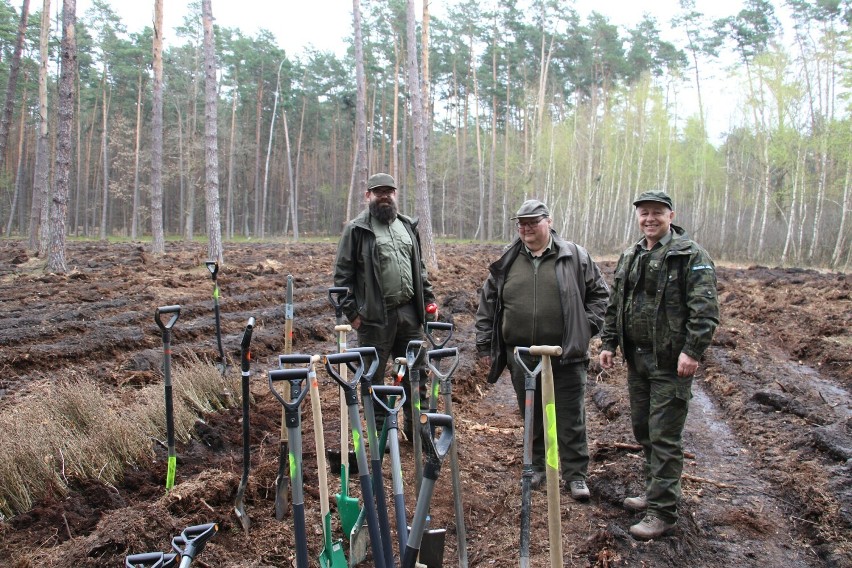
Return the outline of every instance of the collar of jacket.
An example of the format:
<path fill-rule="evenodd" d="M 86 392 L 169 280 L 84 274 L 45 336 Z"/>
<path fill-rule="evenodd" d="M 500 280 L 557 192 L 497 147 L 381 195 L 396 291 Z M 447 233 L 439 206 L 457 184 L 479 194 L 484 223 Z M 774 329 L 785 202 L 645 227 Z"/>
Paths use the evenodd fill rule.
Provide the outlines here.
<path fill-rule="evenodd" d="M 354 226 L 372 232 L 374 232 L 369 222 L 370 216 L 369 208 L 365 208 L 352 222 Z M 399 212 L 396 217 L 416 230 L 419 220 L 417 217 L 409 217 Z"/>
<path fill-rule="evenodd" d="M 694 243 L 682 227 L 672 224 L 672 238 L 666 256 L 685 254 L 691 254 L 694 250 Z M 634 243 L 621 254 L 631 256 L 635 253 L 636 247 L 644 238 Z"/>
<path fill-rule="evenodd" d="M 502 256 L 489 266 L 489 271 L 494 274 L 504 273 L 515 259 L 523 248 L 524 244 L 518 236 L 513 241 L 505 247 Z M 551 228 L 551 233 L 552 243 L 557 253 L 557 260 L 568 257 L 569 258 L 574 255 L 571 247 L 567 246 L 569 242 L 564 240 Z"/>

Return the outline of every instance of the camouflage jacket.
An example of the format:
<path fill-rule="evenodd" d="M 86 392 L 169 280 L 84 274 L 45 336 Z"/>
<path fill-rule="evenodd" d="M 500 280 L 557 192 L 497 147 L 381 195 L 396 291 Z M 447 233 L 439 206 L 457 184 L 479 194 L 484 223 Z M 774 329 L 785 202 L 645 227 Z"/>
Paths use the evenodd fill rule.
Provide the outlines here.
<path fill-rule="evenodd" d="M 667 368 L 676 367 L 678 358 L 681 352 L 699 361 L 710 342 L 719 321 L 719 308 L 717 294 L 715 267 L 708 253 L 696 243 L 690 239 L 681 227 L 672 224 L 672 240 L 656 275 L 656 293 L 653 299 L 656 317 L 651 331 L 655 358 L 658 366 Z M 625 340 L 624 309 L 628 275 L 636 249 L 635 244 L 621 254 L 615 270 L 613 289 L 606 312 L 602 340 L 602 349 L 615 353 L 618 346 L 624 350 Z M 647 277 L 653 277 L 650 270 Z"/>

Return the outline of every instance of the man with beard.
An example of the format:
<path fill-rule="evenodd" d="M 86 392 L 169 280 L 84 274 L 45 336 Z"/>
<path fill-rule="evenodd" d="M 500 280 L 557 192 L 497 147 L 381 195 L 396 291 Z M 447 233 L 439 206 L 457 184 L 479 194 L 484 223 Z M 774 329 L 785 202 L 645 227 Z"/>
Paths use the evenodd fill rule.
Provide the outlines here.
<path fill-rule="evenodd" d="M 398 213 L 395 179 L 387 173 L 377 173 L 369 178 L 365 195 L 369 206 L 345 226 L 340 240 L 335 265 L 334 286 L 348 288 L 349 292 L 341 303 L 343 312 L 357 333 L 359 346 L 375 346 L 379 357 L 379 367 L 373 378 L 373 384 L 383 384 L 388 357 L 404 357 L 410 340 L 423 340 L 423 326 L 427 318 L 434 318 L 437 312 L 433 291 L 422 259 L 417 220 Z M 409 395 L 403 428 L 407 438 L 412 439 L 411 399 Z M 376 407 L 377 429 L 382 427 L 385 411 L 380 407 Z M 406 392 L 410 392 L 410 382 L 407 373 L 402 382 Z"/>

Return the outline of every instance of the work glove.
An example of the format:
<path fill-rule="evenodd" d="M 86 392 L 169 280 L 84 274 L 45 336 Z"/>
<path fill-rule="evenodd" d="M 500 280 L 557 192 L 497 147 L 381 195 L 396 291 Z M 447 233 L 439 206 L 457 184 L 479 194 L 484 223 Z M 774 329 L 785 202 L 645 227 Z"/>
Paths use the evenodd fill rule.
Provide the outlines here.
<path fill-rule="evenodd" d="M 426 321 L 430 322 L 434 322 L 438 320 L 438 307 L 436 303 L 433 302 L 426 305 L 425 309 L 426 315 Z"/>

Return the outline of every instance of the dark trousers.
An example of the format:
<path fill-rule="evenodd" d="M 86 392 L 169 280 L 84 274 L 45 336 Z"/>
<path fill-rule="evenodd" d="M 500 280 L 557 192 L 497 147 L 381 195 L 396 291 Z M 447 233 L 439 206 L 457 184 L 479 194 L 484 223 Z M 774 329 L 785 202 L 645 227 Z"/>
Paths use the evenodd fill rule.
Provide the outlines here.
<path fill-rule="evenodd" d="M 691 397 L 692 377 L 678 377 L 676 369 L 657 369 L 652 349 L 631 348 L 627 353 L 628 373 L 627 377 L 631 411 L 632 428 L 637 442 L 642 446 L 644 455 L 645 494 L 648 502 L 648 512 L 669 523 L 676 522 L 678 517 L 677 504 L 681 494 L 681 476 L 683 468 L 682 434 Z"/>
<path fill-rule="evenodd" d="M 563 481 L 586 480 L 589 460 L 585 415 L 585 386 L 587 378 L 587 362 L 573 363 L 562 365 L 557 358 L 551 358 L 554 388 L 557 438 L 561 473 Z M 545 471 L 545 449 L 541 393 L 541 373 L 536 378 L 533 411 L 533 469 L 539 471 Z M 507 348 L 507 353 L 512 382 L 516 395 L 521 415 L 524 416 L 526 395 L 524 369 L 514 361 L 513 348 Z M 537 358 L 525 358 L 524 362 L 531 371 L 537 364 Z"/>
<path fill-rule="evenodd" d="M 359 346 L 371 346 L 376 348 L 379 359 L 378 368 L 372 380 L 373 385 L 380 385 L 385 384 L 386 369 L 389 358 L 405 357 L 408 343 L 413 340 L 423 340 L 423 328 L 418 318 L 413 305 L 409 303 L 387 311 L 387 326 L 362 325 L 357 331 Z M 411 384 L 408 370 L 401 385 L 405 388 L 407 399 L 405 404 L 406 430 L 410 431 L 412 411 L 411 400 Z M 380 405 L 374 405 L 378 432 L 382 428 L 386 412 Z M 420 381 L 425 380 L 425 376 L 421 376 Z M 421 396 L 425 393 L 421 387 Z"/>

